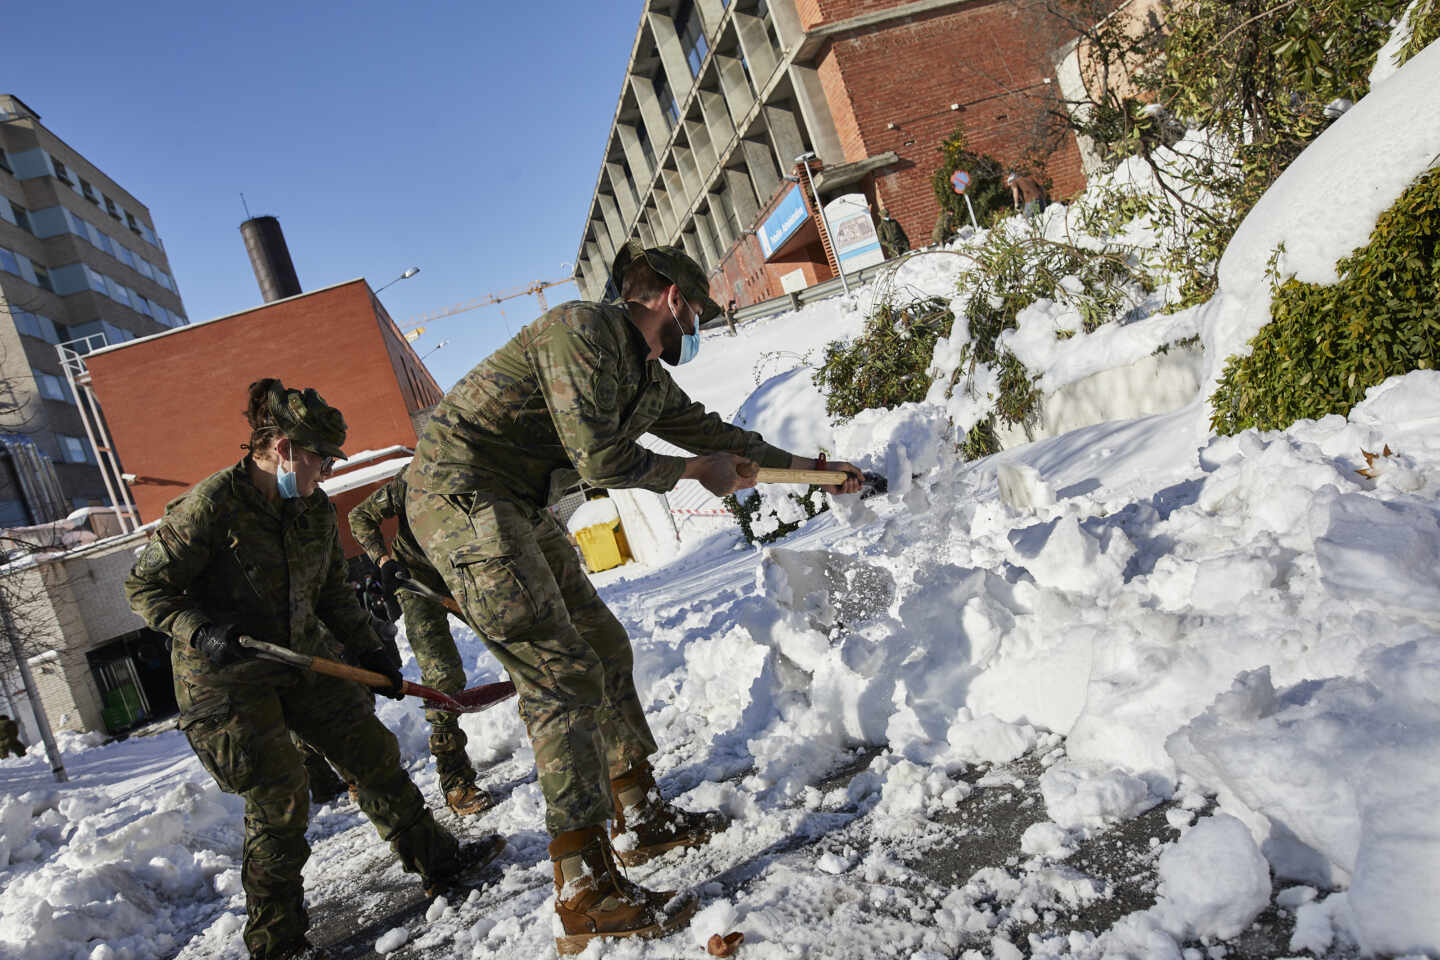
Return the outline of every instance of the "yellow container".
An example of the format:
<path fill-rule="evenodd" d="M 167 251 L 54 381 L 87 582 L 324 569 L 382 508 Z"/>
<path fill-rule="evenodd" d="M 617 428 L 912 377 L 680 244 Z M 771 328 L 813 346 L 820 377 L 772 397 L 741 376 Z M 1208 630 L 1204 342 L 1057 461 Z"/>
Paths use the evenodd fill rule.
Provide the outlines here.
<path fill-rule="evenodd" d="M 583 528 L 575 532 L 574 536 L 579 546 L 586 565 L 590 572 L 599 572 L 620 565 L 629 559 L 629 552 L 618 519 Z"/>

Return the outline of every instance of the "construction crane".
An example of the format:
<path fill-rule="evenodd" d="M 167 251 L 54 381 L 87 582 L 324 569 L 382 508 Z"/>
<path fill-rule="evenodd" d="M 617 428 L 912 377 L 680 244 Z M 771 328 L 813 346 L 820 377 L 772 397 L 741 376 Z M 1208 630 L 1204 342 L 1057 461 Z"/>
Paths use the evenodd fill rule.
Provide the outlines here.
<path fill-rule="evenodd" d="M 537 282 L 524 286 L 481 297 L 413 318 L 407 323 L 405 335 L 406 339 L 412 342 L 426 331 L 428 323 L 444 318 L 501 302 L 521 296 L 534 295 L 538 302 L 542 313 L 548 310 L 548 304 L 544 292 L 548 288 L 576 282 L 573 276 L 563 278 Z"/>

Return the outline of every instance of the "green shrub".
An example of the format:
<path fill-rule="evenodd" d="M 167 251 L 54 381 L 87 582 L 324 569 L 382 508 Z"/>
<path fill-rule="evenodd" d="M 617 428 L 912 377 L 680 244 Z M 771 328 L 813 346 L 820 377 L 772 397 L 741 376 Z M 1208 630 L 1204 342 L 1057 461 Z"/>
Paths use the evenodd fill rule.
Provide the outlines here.
<path fill-rule="evenodd" d="M 988 226 L 999 216 L 1012 208 L 1011 190 L 1003 183 L 1006 168 L 996 159 L 987 155 L 974 153 L 967 148 L 964 127 L 961 123 L 940 146 L 941 163 L 932 176 L 932 190 L 943 211 L 949 213 L 951 222 L 956 229 L 971 223 L 963 196 L 955 193 L 949 178 L 958 170 L 966 170 L 971 179 L 966 191 L 979 226 Z"/>
<path fill-rule="evenodd" d="M 774 508 L 765 497 L 756 492 L 747 496 L 743 499 L 735 494 L 726 495 L 721 501 L 735 518 L 747 543 L 752 544 L 767 544 L 783 538 L 798 529 L 805 521 L 780 521 L 765 533 L 756 533 L 756 526 L 772 526 L 762 521 L 773 521 L 779 518 Z M 829 505 L 817 486 L 811 486 L 805 494 L 785 493 L 785 497 L 799 506 L 808 520 L 828 510 Z"/>
<path fill-rule="evenodd" d="M 1270 321 L 1251 341 L 1251 355 L 1229 359 L 1213 397 L 1212 427 L 1228 435 L 1249 428 L 1282 429 L 1301 419 L 1348 412 L 1369 389 L 1389 377 L 1418 369 L 1436 369 L 1440 350 L 1440 167 L 1420 176 L 1379 219 L 1367 245 L 1338 263 L 1339 282 L 1324 286 L 1291 279 L 1277 285 L 1273 296 Z"/>
<path fill-rule="evenodd" d="M 954 318 L 944 301 L 926 297 L 898 306 L 885 299 L 876 304 L 861 335 L 852 341 L 833 341 L 826 346 L 823 361 L 812 378 L 826 398 L 826 408 L 831 417 L 844 422 L 867 408 L 891 409 L 907 402 L 923 401 L 932 382 L 928 371 L 937 341 L 950 333 Z"/>
<path fill-rule="evenodd" d="M 1411 34 L 1401 50 L 1396 63 L 1402 65 L 1430 44 L 1440 38 L 1440 0 L 1425 0 L 1411 11 L 1410 18 Z"/>

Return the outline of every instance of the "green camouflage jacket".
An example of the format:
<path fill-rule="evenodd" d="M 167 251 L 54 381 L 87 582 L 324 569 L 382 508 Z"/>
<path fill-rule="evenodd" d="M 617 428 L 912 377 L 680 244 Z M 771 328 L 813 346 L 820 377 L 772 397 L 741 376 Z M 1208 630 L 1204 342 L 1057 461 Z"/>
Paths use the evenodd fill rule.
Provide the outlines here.
<path fill-rule="evenodd" d="M 346 577 L 334 507 L 322 490 L 307 498 L 273 503 L 251 482 L 244 461 L 211 476 L 171 503 L 124 584 L 131 607 L 153 628 L 172 637 L 172 660 L 177 676 L 177 692 L 182 692 L 181 680 L 212 675 L 243 682 L 294 669 L 266 661 L 247 661 L 225 668 L 216 668 L 190 644 L 195 631 L 208 622 L 236 622 L 246 634 L 304 653 L 334 658 L 345 648 L 358 655 L 382 646 Z"/>
<path fill-rule="evenodd" d="M 415 539 L 405 514 L 404 507 L 407 489 L 404 470 L 350 510 L 347 518 L 353 536 L 365 552 L 377 565 L 387 552 L 387 546 L 381 527 L 383 520 L 390 517 L 397 518 L 398 529 L 396 537 L 390 542 L 388 549 L 391 554 L 411 569 L 431 566 Z"/>
<path fill-rule="evenodd" d="M 574 301 L 556 307 L 531 324 L 461 379 L 434 409 L 407 474 L 408 483 L 433 493 L 458 493 L 481 488 L 538 508 L 548 501 L 552 472 L 574 470 L 585 483 L 602 488 L 642 488 L 663 493 L 673 488 L 683 474 L 685 458 L 656 454 L 635 442 L 646 432 L 695 453 L 731 451 L 767 467 L 788 467 L 791 454 L 767 444 L 758 434 L 733 426 L 688 397 L 657 359 L 646 360 L 649 348 L 621 305 Z"/>

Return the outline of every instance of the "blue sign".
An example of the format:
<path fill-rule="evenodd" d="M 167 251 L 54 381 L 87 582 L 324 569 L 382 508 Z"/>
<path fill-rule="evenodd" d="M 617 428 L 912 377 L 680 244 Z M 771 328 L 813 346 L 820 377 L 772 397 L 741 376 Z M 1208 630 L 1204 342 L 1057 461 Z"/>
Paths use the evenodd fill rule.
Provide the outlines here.
<path fill-rule="evenodd" d="M 949 178 L 955 193 L 963 195 L 970 182 L 970 177 L 968 173 L 964 171 L 958 170 Z"/>
<path fill-rule="evenodd" d="M 792 185 L 789 191 L 762 223 L 757 233 L 763 255 L 768 258 L 805 223 L 809 215 L 804 202 L 804 198 L 798 186 Z"/>

